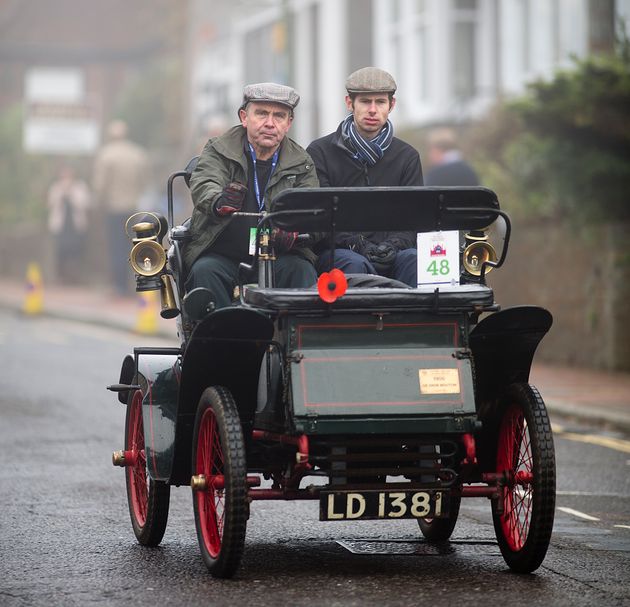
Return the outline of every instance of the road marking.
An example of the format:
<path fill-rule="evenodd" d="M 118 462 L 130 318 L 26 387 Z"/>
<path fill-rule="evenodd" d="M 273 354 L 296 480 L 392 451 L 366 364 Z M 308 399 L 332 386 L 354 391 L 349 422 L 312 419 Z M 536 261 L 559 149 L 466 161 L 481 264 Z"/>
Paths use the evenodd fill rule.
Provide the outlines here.
<path fill-rule="evenodd" d="M 580 491 L 557 490 L 555 495 L 570 496 L 579 496 L 596 497 L 619 498 L 630 498 L 630 495 L 622 493 L 614 493 L 610 492 L 606 493 L 602 492 Z"/>
<path fill-rule="evenodd" d="M 554 426 L 553 428 L 554 432 L 563 438 L 570 440 L 606 447 L 615 450 L 626 453 L 630 453 L 630 441 L 609 437 L 587 434 L 581 434 L 570 432 L 565 432 L 561 426 Z"/>
<path fill-rule="evenodd" d="M 558 510 L 562 511 L 566 513 L 586 520 L 595 521 L 600 521 L 600 519 L 579 511 L 566 507 L 558 507 Z"/>
<path fill-rule="evenodd" d="M 630 525 L 617 524 L 613 526 L 615 527 L 618 528 L 630 529 Z"/>

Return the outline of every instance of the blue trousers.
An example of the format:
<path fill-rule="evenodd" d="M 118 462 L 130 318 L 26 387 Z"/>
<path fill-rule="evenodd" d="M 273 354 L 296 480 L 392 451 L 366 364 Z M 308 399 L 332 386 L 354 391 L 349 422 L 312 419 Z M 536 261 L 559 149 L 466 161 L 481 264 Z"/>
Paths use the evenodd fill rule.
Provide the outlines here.
<path fill-rule="evenodd" d="M 417 285 L 417 250 L 414 248 L 410 248 L 398 252 L 390 273 L 389 277 L 404 283 L 415 288 Z M 356 252 L 349 249 L 335 249 L 334 256 L 335 267 L 340 268 L 345 274 L 358 273 L 378 274 L 371 262 L 365 257 Z M 316 265 L 318 274 L 330 270 L 330 251 L 326 251 L 320 255 Z"/>
<path fill-rule="evenodd" d="M 216 309 L 223 308 L 231 305 L 234 289 L 238 282 L 238 272 L 239 262 L 217 254 L 205 253 L 195 260 L 186 279 L 185 287 L 187 292 L 199 287 L 204 287 L 210 290 L 214 297 Z M 274 264 L 275 280 L 276 286 L 280 288 L 307 288 L 316 284 L 317 276 L 314 266 L 306 259 L 298 255 L 287 254 L 278 256 Z"/>

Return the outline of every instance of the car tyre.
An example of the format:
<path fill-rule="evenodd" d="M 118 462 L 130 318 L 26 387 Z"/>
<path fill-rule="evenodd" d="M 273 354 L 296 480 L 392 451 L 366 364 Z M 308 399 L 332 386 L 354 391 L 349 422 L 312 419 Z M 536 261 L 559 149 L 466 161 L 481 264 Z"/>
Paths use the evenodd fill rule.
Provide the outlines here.
<path fill-rule="evenodd" d="M 209 387 L 203 393 L 198 404 L 193 437 L 192 465 L 193 475 L 204 477 L 206 485 L 203 489 L 193 488 L 193 506 L 198 540 L 202 557 L 210 573 L 217 578 L 228 578 L 233 576 L 239 567 L 244 547 L 248 514 L 245 449 L 243 435 L 238 410 L 230 391 L 222 387 Z"/>
<path fill-rule="evenodd" d="M 168 517 L 170 498 L 170 486 L 163 482 L 151 479 L 148 473 L 145 448 L 142 407 L 143 395 L 142 390 L 134 390 L 129 396 L 126 415 L 125 434 L 125 450 L 134 453 L 133 463 L 125 467 L 126 483 L 129 510 L 134 533 L 139 543 L 146 546 L 157 546 L 163 538 L 166 528 Z"/>
<path fill-rule="evenodd" d="M 495 532 L 502 555 L 510 568 L 517 573 L 529 573 L 538 568 L 544 559 L 549 545 L 554 521 L 556 473 L 554 444 L 551 427 L 545 405 L 537 389 L 528 384 L 519 383 L 510 386 L 503 397 L 500 409 L 502 413 L 497 435 L 496 450 L 496 472 L 507 480 L 501 488 L 499 499 L 492 501 L 492 513 Z"/>

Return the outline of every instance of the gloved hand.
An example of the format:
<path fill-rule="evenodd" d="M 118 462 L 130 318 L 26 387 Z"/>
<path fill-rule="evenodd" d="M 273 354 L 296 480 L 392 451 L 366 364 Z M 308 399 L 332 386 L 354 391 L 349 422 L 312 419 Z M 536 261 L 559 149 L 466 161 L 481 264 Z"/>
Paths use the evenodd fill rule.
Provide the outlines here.
<path fill-rule="evenodd" d="M 274 228 L 271 233 L 270 242 L 274 248 L 276 254 L 281 254 L 290 250 L 293 246 L 298 236 L 298 232 L 288 232 L 278 228 Z"/>
<path fill-rule="evenodd" d="M 241 183 L 235 182 L 231 182 L 223 188 L 223 192 L 219 197 L 214 204 L 214 210 L 215 214 L 221 217 L 231 214 L 242 209 L 247 192 L 247 187 Z"/>
<path fill-rule="evenodd" d="M 387 242 L 383 242 L 377 245 L 371 242 L 363 254 L 372 264 L 379 275 L 387 276 L 396 259 L 397 252 L 394 246 Z"/>

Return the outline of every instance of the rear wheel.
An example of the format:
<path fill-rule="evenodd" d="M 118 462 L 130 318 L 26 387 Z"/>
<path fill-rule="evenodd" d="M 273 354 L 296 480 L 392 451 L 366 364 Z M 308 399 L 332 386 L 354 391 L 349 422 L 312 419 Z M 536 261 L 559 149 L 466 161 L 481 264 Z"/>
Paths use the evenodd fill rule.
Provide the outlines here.
<path fill-rule="evenodd" d="M 212 387 L 205 390 L 200 399 L 195 422 L 192 459 L 193 479 L 193 501 L 196 529 L 202 557 L 212 576 L 223 578 L 233 577 L 240 563 L 244 546 L 248 513 L 245 455 L 244 441 L 237 407 L 229 390 L 221 387 Z"/>
<path fill-rule="evenodd" d="M 430 518 L 418 519 L 418 524 L 425 539 L 431 542 L 443 542 L 448 540 L 451 536 L 456 525 L 460 507 L 461 497 L 451 497 L 449 501 L 449 518 Z"/>
<path fill-rule="evenodd" d="M 148 546 L 156 546 L 161 542 L 167 525 L 170 496 L 170 486 L 162 482 L 151 479 L 148 474 L 146 460 L 142 408 L 143 395 L 141 390 L 135 390 L 130 395 L 127 407 L 125 437 L 125 450 L 131 452 L 132 462 L 125 467 L 127 494 L 129 510 L 134 533 L 140 544 Z"/>
<path fill-rule="evenodd" d="M 555 453 L 551 428 L 544 402 L 536 389 L 528 384 L 514 384 L 508 388 L 502 404 L 502 416 L 497 435 L 496 468 L 498 474 L 504 476 L 506 483 L 501 489 L 499 501 L 492 501 L 493 522 L 499 546 L 506 563 L 515 572 L 528 573 L 538 568 L 544 559 L 550 542 L 554 518 L 555 504 Z"/>

